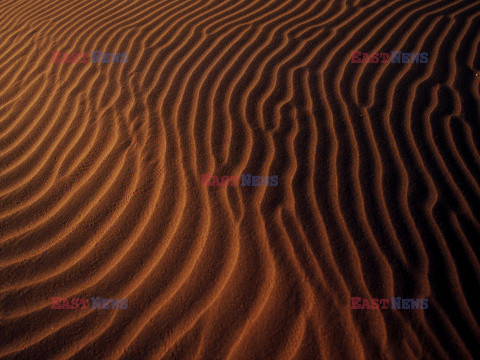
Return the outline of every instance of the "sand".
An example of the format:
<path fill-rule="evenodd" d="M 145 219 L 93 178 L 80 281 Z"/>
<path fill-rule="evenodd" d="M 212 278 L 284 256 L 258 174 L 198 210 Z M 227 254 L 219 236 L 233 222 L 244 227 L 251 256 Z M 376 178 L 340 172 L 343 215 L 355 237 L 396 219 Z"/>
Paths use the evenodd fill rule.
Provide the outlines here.
<path fill-rule="evenodd" d="M 480 287 L 480 1 L 148 0 L 109 1 L 7 0 L 0 2 L 0 359 L 307 359 L 479 359 L 480 341 L 478 294 Z M 352 309 L 351 297 L 428 299 L 428 309 Z M 351 63 L 353 51 L 428 53 L 428 63 Z M 201 174 L 217 176 L 278 176 L 278 186 L 204 186 Z M 54 309 L 52 299 L 128 299 L 128 309 Z M 97 52 L 129 55 L 126 62 L 96 63 L 71 54 Z M 69 54 L 52 60 L 52 52 Z"/>

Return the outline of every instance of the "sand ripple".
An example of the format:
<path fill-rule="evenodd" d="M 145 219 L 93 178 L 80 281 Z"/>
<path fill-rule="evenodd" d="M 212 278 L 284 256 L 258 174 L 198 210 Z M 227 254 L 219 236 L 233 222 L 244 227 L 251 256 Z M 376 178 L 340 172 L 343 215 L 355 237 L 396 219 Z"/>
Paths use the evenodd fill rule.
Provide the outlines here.
<path fill-rule="evenodd" d="M 0 3 L 0 312 L 0 359 L 474 359 L 480 344 L 478 293 L 480 282 L 479 248 L 480 224 L 480 1 L 237 0 L 111 1 L 8 0 Z M 351 310 L 351 296 L 367 298 L 429 298 L 428 311 Z M 279 175 L 278 187 L 201 187 L 201 174 L 236 175 Z M 351 52 L 358 50 L 365 52 L 429 52 L 428 64 L 351 64 Z M 127 310 L 51 310 L 51 297 L 86 298 L 129 298 Z M 127 64 L 54 64 L 50 52 L 128 52 Z"/>

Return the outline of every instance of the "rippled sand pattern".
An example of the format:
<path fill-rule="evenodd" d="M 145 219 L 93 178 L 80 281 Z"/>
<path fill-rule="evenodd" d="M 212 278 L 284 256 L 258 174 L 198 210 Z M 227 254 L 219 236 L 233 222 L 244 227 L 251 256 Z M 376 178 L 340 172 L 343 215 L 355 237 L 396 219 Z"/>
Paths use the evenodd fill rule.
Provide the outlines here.
<path fill-rule="evenodd" d="M 479 302 L 480 274 L 480 1 L 224 0 L 142 0 L 114 1 L 0 0 L 0 359 L 229 359 L 368 359 L 478 359 L 480 352 Z M 388 298 L 429 298 L 428 310 L 351 310 L 351 297 Z M 242 187 L 209 187 L 201 185 L 201 174 L 233 175 L 278 175 L 279 186 Z M 51 298 L 96 298 L 128 298 L 128 310 L 52 310 Z M 51 51 L 128 53 L 128 63 L 107 64 L 51 62 Z M 429 53 L 428 63 L 351 63 L 351 53 L 355 51 Z"/>

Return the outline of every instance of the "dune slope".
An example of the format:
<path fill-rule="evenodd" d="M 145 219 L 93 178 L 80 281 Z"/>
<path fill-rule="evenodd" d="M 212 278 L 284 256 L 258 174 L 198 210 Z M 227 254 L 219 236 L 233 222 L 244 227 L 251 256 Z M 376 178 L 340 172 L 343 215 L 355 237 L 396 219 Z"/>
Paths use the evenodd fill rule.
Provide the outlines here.
<path fill-rule="evenodd" d="M 460 0 L 407 1 L 269 0 L 125 0 L 113 1 L 8 0 L 0 2 L 0 359 L 474 359 L 480 352 L 479 261 L 480 211 L 480 1 Z M 351 298 L 428 298 L 429 308 L 423 310 L 351 309 Z M 353 51 L 428 53 L 428 63 L 351 63 Z M 52 309 L 52 297 L 128 299 L 128 309 Z M 278 186 L 203 186 L 201 174 L 278 176 Z M 127 63 L 52 63 L 53 53 L 127 53 Z"/>

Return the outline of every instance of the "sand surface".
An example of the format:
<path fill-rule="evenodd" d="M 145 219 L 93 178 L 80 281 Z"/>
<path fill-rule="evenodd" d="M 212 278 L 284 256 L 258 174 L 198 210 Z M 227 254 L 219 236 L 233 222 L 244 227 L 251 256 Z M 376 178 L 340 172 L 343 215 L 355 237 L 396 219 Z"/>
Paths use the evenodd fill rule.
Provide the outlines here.
<path fill-rule="evenodd" d="M 479 359 L 480 219 L 480 0 L 403 1 L 305 0 L 1 0 L 0 5 L 0 359 L 125 359 L 332 360 Z M 428 309 L 352 309 L 351 297 L 428 299 Z M 428 53 L 428 63 L 351 63 L 353 51 Z M 52 298 L 128 299 L 128 309 L 52 309 Z M 202 174 L 220 176 L 278 176 L 278 186 L 202 186 Z M 128 54 L 128 62 L 105 63 L 52 61 L 52 52 L 91 54 L 95 52 Z"/>

